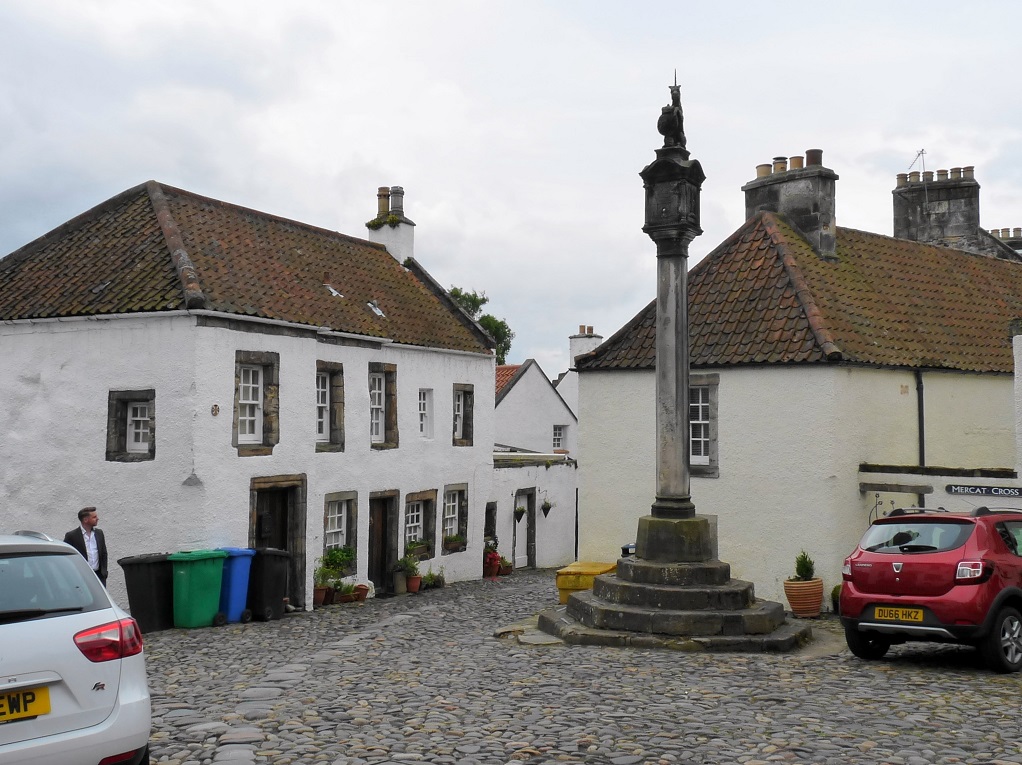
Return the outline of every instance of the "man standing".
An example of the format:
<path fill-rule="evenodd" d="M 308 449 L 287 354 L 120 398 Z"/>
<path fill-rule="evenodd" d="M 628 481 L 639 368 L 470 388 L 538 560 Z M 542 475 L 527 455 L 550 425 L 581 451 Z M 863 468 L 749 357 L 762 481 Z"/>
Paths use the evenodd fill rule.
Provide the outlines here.
<path fill-rule="evenodd" d="M 84 556 L 105 587 L 107 578 L 107 551 L 103 531 L 97 528 L 98 522 L 98 516 L 96 507 L 85 507 L 78 512 L 79 526 L 65 534 L 64 542 L 69 544 Z"/>

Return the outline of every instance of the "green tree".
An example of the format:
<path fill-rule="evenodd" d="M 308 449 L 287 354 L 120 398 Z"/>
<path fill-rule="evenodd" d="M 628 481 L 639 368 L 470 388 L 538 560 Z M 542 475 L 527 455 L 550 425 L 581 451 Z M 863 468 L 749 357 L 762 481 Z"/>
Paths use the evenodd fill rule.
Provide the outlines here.
<path fill-rule="evenodd" d="M 451 286 L 449 293 L 453 300 L 457 303 L 493 337 L 496 343 L 495 353 L 497 364 L 505 364 L 515 334 L 504 320 L 498 319 L 490 314 L 480 314 L 482 308 L 490 301 L 485 292 L 467 291 L 455 286 Z"/>

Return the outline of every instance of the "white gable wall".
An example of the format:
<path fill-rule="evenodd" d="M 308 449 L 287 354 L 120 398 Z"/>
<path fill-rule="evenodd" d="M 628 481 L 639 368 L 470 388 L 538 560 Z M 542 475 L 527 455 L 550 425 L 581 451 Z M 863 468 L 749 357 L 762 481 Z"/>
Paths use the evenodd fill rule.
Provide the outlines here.
<path fill-rule="evenodd" d="M 468 483 L 469 541 L 467 552 L 438 556 L 433 569 L 442 565 L 450 581 L 480 576 L 483 510 L 492 478 L 493 412 L 487 403 L 495 381 L 491 356 L 426 351 L 388 344 L 381 349 L 321 344 L 312 338 L 195 326 L 193 315 L 174 317 L 0 325 L 0 348 L 6 360 L 0 372 L 0 419 L 10 436 L 0 442 L 0 496 L 7 498 L 4 528 L 35 528 L 59 537 L 75 525 L 78 508 L 95 504 L 109 543 L 111 592 L 124 604 L 123 574 L 115 559 L 131 554 L 248 545 L 252 477 L 303 474 L 307 479 L 306 588 L 311 600 L 313 561 L 322 551 L 324 494 L 342 491 L 358 491 L 359 578 L 366 578 L 369 492 L 398 490 L 402 509 L 404 494 L 430 489 L 438 490 L 437 528 L 444 485 Z M 236 350 L 280 353 L 280 441 L 269 456 L 239 457 L 232 438 Z M 128 464 L 105 460 L 108 391 L 146 388 L 156 389 L 156 459 Z M 342 453 L 315 452 L 315 376 L 317 359 L 344 363 L 346 451 Z M 368 365 L 370 361 L 397 364 L 399 448 L 379 451 L 369 448 Z M 453 384 L 471 383 L 475 392 L 473 447 L 452 446 Z M 426 442 L 418 436 L 417 392 L 420 387 L 434 388 L 434 439 Z"/>
<path fill-rule="evenodd" d="M 718 396 L 719 478 L 692 477 L 692 497 L 698 513 L 718 516 L 720 558 L 731 565 L 733 577 L 755 582 L 757 596 L 783 602 L 782 581 L 793 573 L 795 555 L 803 548 L 813 557 L 828 589 L 840 581 L 840 565 L 864 531 L 875 497 L 859 492 L 860 463 L 914 465 L 918 458 L 915 384 L 912 372 L 824 367 L 721 369 Z M 579 445 L 586 456 L 580 465 L 580 559 L 615 560 L 623 543 L 634 542 L 637 518 L 649 513 L 655 490 L 654 376 L 653 372 L 603 371 L 580 374 L 580 406 L 585 413 Z M 960 466 L 1006 467 L 1014 464 L 1014 446 L 1003 427 L 1010 422 L 1011 380 L 1005 377 L 945 374 L 924 374 L 927 418 L 927 463 Z M 986 402 L 986 406 L 957 406 L 960 401 Z M 901 504 L 916 504 L 914 495 L 905 495 Z"/>
<path fill-rule="evenodd" d="M 575 417 L 537 365 L 531 363 L 497 405 L 495 411 L 496 429 L 495 442 L 542 453 L 552 453 L 553 424 L 565 425 L 565 442 L 562 448 L 574 456 L 577 448 L 577 423 Z"/>

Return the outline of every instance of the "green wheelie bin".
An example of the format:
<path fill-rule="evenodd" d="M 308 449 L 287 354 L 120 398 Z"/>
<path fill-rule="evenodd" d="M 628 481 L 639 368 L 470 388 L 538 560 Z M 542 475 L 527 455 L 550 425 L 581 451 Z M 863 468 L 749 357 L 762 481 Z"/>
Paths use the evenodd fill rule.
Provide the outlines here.
<path fill-rule="evenodd" d="M 222 550 L 197 550 L 174 553 L 168 556 L 173 566 L 174 627 L 185 628 L 219 626 L 226 623 L 226 615 L 219 610 L 224 561 L 228 553 Z"/>

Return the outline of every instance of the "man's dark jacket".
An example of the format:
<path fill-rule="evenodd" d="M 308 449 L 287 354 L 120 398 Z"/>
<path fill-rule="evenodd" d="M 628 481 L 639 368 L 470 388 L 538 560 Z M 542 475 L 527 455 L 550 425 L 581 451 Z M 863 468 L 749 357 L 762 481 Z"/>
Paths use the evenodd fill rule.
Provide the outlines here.
<path fill-rule="evenodd" d="M 93 533 L 96 539 L 99 562 L 99 569 L 96 573 L 101 582 L 105 585 L 107 580 L 107 548 L 105 542 L 105 538 L 102 530 L 97 527 L 93 529 Z M 78 527 L 66 533 L 63 541 L 73 547 L 88 560 L 88 554 L 85 545 L 84 536 L 81 527 Z"/>

